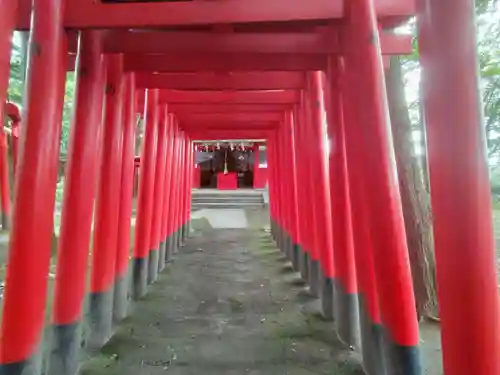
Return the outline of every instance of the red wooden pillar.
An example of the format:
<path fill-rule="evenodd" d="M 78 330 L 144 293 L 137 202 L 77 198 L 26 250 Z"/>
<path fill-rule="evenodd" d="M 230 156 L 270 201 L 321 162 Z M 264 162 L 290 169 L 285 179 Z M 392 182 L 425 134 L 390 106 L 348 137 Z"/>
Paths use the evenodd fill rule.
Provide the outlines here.
<path fill-rule="evenodd" d="M 304 166 L 305 164 L 304 177 L 306 182 L 307 196 L 310 197 L 305 205 L 307 209 L 307 215 L 309 222 L 309 249 L 307 263 L 307 280 L 312 294 L 319 297 L 319 283 L 320 245 L 321 241 L 318 229 L 319 225 L 317 212 L 319 208 L 316 198 L 317 192 L 316 179 L 313 170 L 318 167 L 314 162 L 312 155 L 311 147 L 317 147 L 311 134 L 311 124 L 310 107 L 309 103 L 310 99 L 309 89 L 307 92 L 302 92 L 301 101 L 301 118 L 300 137 L 303 141 L 304 147 L 303 151 L 304 155 Z"/>
<path fill-rule="evenodd" d="M 28 81 L 24 105 L 22 144 L 14 197 L 13 224 L 10 234 L 9 254 L 0 339 L 0 373 L 19 374 L 39 372 L 37 356 L 44 325 L 47 290 L 47 278 L 50 262 L 54 210 L 62 111 L 64 96 L 67 44 L 66 36 L 61 24 L 64 2 L 47 2 L 35 0 L 33 5 L 37 11 L 32 16 L 29 62 L 27 77 Z M 5 91 L 9 70 L 11 28 L 15 3 L 10 1 L 1 3 L 0 18 L 0 103 L 3 108 Z"/>
<path fill-rule="evenodd" d="M 172 224 L 171 228 L 172 244 L 172 252 L 175 253 L 178 251 L 179 241 L 177 229 L 178 221 L 178 214 L 180 205 L 181 193 L 181 171 L 182 149 L 183 145 L 182 138 L 182 132 L 178 126 L 178 123 L 176 124 L 177 130 L 176 136 L 177 140 L 177 146 L 176 153 L 174 161 L 175 167 L 174 190 L 173 213 Z"/>
<path fill-rule="evenodd" d="M 306 165 L 305 175 L 309 199 L 308 206 L 310 225 L 310 249 L 308 263 L 308 282 L 311 292 L 314 296 L 319 297 L 320 289 L 320 268 L 322 253 L 322 247 L 323 241 L 321 237 L 323 233 L 321 230 L 322 226 L 320 222 L 321 218 L 319 212 L 323 207 L 319 206 L 318 193 L 318 184 L 322 180 L 318 180 L 317 171 L 320 167 L 317 159 L 314 154 L 314 149 L 319 147 L 318 142 L 314 135 L 313 130 L 314 125 L 312 120 L 311 89 L 310 80 L 309 78 L 307 90 L 304 91 L 301 100 L 302 122 L 301 127 L 301 131 L 304 144 L 304 154 Z"/>
<path fill-rule="evenodd" d="M 276 228 L 275 220 L 276 212 L 276 203 L 274 199 L 274 169 L 271 163 L 271 157 L 270 140 L 271 136 L 270 134 L 266 140 L 267 147 L 268 175 L 269 176 L 268 181 L 267 187 L 268 199 L 268 205 L 270 220 L 270 233 L 273 240 L 276 241 L 276 232 L 275 234 Z"/>
<path fill-rule="evenodd" d="M 448 375 L 479 374 L 500 374 L 500 317 L 497 283 L 495 246 L 491 212 L 491 198 L 482 118 L 481 97 L 478 86 L 476 39 L 474 12 L 474 2 L 469 0 L 443 1 L 419 3 L 418 21 L 420 30 L 419 44 L 421 52 L 425 122 L 426 126 L 437 275 L 444 371 Z"/>
<path fill-rule="evenodd" d="M 173 160 L 173 166 L 174 168 L 172 185 L 173 183 L 172 208 L 172 215 L 169 230 L 171 238 L 171 256 L 176 253 L 178 249 L 177 245 L 176 227 L 177 215 L 180 193 L 179 195 L 180 175 L 180 165 L 181 143 L 181 132 L 178 126 L 178 122 L 176 118 L 175 123 L 176 130 L 175 135 L 175 140 L 176 144 L 175 153 Z"/>
<path fill-rule="evenodd" d="M 151 241 L 151 233 L 153 209 L 153 202 L 155 170 L 158 136 L 159 110 L 159 91 L 156 89 L 146 90 L 146 96 L 144 113 L 145 129 L 141 157 L 139 189 L 137 201 L 135 238 L 133 258 L 133 298 L 138 299 L 145 295 L 147 290 L 148 268 L 148 263 Z"/>
<path fill-rule="evenodd" d="M 348 51 L 357 71 L 357 80 L 352 86 L 363 88 L 356 101 L 352 98 L 359 119 L 358 143 L 363 146 L 359 154 L 363 169 L 362 186 L 364 190 L 370 237 L 372 241 L 373 259 L 377 289 L 387 356 L 385 363 L 387 373 L 416 375 L 421 373 L 418 344 L 419 338 L 414 297 L 397 175 L 386 102 L 386 96 L 382 58 L 380 51 L 380 43 L 374 8 L 372 0 L 356 0 L 349 3 L 347 28 L 346 33 L 353 48 Z"/>
<path fill-rule="evenodd" d="M 294 138 L 294 134 L 296 125 L 292 110 L 285 113 L 285 148 L 289 151 L 288 170 L 290 189 L 290 198 L 289 202 L 291 215 L 291 222 L 290 224 L 292 228 L 291 233 L 291 261 L 294 269 L 298 272 L 300 271 L 299 263 L 301 254 L 300 253 L 300 246 L 299 233 L 300 229 L 299 224 L 298 197 L 298 188 L 297 171 L 298 167 L 297 163 L 296 142 Z"/>
<path fill-rule="evenodd" d="M 191 158 L 192 154 L 191 150 L 192 146 L 192 143 L 187 133 L 185 133 L 186 141 L 186 153 L 184 170 L 185 178 L 185 196 L 183 208 L 183 213 L 182 230 L 183 242 L 188 237 L 187 226 L 189 215 L 189 211 L 188 211 L 192 179 L 192 167 Z"/>
<path fill-rule="evenodd" d="M 2 229 L 6 230 L 10 228 L 11 210 L 11 204 L 10 181 L 9 175 L 8 148 L 7 135 L 2 132 L 4 134 L 0 134 L 0 140 L 2 143 L 2 151 L 0 156 L 1 192 L 1 201 L 0 205 L 1 209 L 1 219 Z M 11 122 L 11 136 L 12 152 L 14 177 L 17 164 L 18 143 L 19 131 L 21 117 L 19 109 L 15 104 L 6 101 L 4 108 L 4 114 L 8 116 Z"/>
<path fill-rule="evenodd" d="M 18 145 L 20 129 L 21 116 L 19 108 L 15 104 L 10 102 L 6 102 L 4 108 L 4 114 L 10 118 L 12 131 L 11 132 L 12 151 L 13 161 L 13 165 L 14 175 L 17 166 L 18 150 Z"/>
<path fill-rule="evenodd" d="M 135 135 L 136 131 L 137 115 L 135 95 L 135 77 L 133 73 L 128 73 L 125 77 L 125 94 L 123 112 L 123 137 L 122 158 L 119 213 L 118 220 L 118 233 L 116 253 L 115 278 L 113 317 L 115 322 L 122 320 L 127 314 L 127 310 L 130 280 L 129 275 L 129 262 L 131 251 L 130 239 L 132 212 L 132 204 L 135 168 Z"/>
<path fill-rule="evenodd" d="M 280 246 L 281 219 L 280 214 L 280 188 L 278 174 L 278 163 L 276 157 L 276 131 L 269 136 L 268 141 L 268 164 L 270 171 L 269 190 L 270 194 L 271 220 L 273 238 L 278 246 Z"/>
<path fill-rule="evenodd" d="M 101 137 L 104 84 L 104 64 L 99 33 L 94 31 L 81 33 L 77 58 L 78 62 L 77 87 L 72 125 L 70 133 L 61 225 L 58 252 L 52 322 L 51 347 L 47 372 L 61 374 L 73 374 L 77 371 L 81 338 L 81 318 L 84 298 L 86 293 L 86 283 L 93 208 L 99 167 L 98 150 Z"/>
<path fill-rule="evenodd" d="M 151 237 L 149 248 L 150 249 L 148 261 L 149 268 L 148 271 L 148 283 L 151 284 L 157 279 L 160 258 L 159 254 L 161 223 L 161 218 L 163 206 L 164 192 L 164 184 L 166 161 L 166 152 L 168 117 L 167 107 L 163 106 L 160 111 L 160 116 L 158 128 L 158 137 L 155 170 L 152 209 L 152 214 Z"/>
<path fill-rule="evenodd" d="M 274 143 L 274 157 L 276 161 L 276 169 L 277 173 L 276 176 L 279 188 L 278 192 L 279 202 L 279 228 L 278 245 L 281 251 L 287 256 L 286 240 L 288 228 L 286 206 L 286 182 L 283 173 L 283 156 L 282 158 L 283 149 L 281 145 L 282 133 L 282 123 L 280 127 L 276 132 Z"/>
<path fill-rule="evenodd" d="M 293 150 L 293 174 L 292 178 L 294 186 L 294 197 L 295 227 L 296 228 L 294 242 L 295 270 L 303 274 L 304 255 L 306 247 L 304 243 L 305 227 L 305 222 L 303 219 L 303 206 L 302 197 L 304 186 L 301 176 L 303 175 L 302 165 L 303 161 L 300 151 L 300 142 L 298 138 L 299 122 L 297 109 L 290 110 L 290 123 L 291 125 L 289 138 L 290 146 Z"/>
<path fill-rule="evenodd" d="M 168 115 L 167 138 L 166 166 L 165 171 L 164 193 L 165 195 L 163 203 L 162 220 L 162 226 L 161 237 L 162 245 L 160 248 L 160 256 L 159 271 L 163 270 L 165 263 L 170 261 L 168 250 L 170 245 L 168 229 L 169 221 L 171 216 L 172 194 L 172 189 L 173 167 L 172 168 L 174 149 L 175 145 L 174 138 L 174 120 L 173 115 L 169 113 Z"/>
<path fill-rule="evenodd" d="M 260 175 L 260 169 L 259 165 L 260 165 L 259 161 L 260 155 L 259 143 L 255 142 L 253 146 L 253 155 L 254 159 L 253 166 L 253 187 L 254 189 L 263 188 L 260 183 L 261 182 Z"/>
<path fill-rule="evenodd" d="M 188 185 L 188 164 L 189 144 L 187 136 L 185 132 L 183 132 L 183 142 L 184 144 L 182 158 L 182 175 L 181 182 L 182 180 L 181 190 L 182 198 L 180 204 L 181 204 L 179 216 L 179 243 L 181 247 L 184 243 L 185 237 L 185 222 L 186 214 L 185 212 L 187 203 L 188 191 L 187 187 Z"/>
<path fill-rule="evenodd" d="M 0 191 L 1 195 L 0 199 L 1 217 L 0 216 L 2 230 L 8 230 L 10 227 L 10 218 L 11 212 L 10 201 L 9 174 L 8 151 L 8 147 L 7 136 L 3 130 L 3 124 L 0 130 Z"/>
<path fill-rule="evenodd" d="M 16 174 L 17 169 L 19 154 L 19 149 L 20 125 L 20 119 L 19 121 L 15 121 L 13 120 L 11 125 L 12 129 L 12 151 L 13 165 L 14 177 Z"/>
<path fill-rule="evenodd" d="M 280 140 L 279 148 L 281 159 L 281 164 L 283 173 L 282 177 L 285 189 L 284 192 L 284 206 L 286 210 L 286 222 L 285 243 L 284 245 L 289 259 L 294 265 L 294 253 L 295 233 L 296 229 L 295 224 L 294 195 L 294 186 L 292 170 L 294 165 L 292 163 L 294 154 L 293 154 L 289 139 L 292 128 L 292 120 L 290 112 L 285 112 L 284 119 L 280 133 Z"/>
<path fill-rule="evenodd" d="M 284 145 L 284 123 L 282 123 L 277 135 L 276 146 L 275 151 L 277 156 L 276 157 L 278 161 L 279 169 L 278 169 L 280 185 L 280 195 L 282 223 L 281 227 L 282 231 L 281 236 L 281 249 L 288 259 L 290 258 L 289 249 L 290 216 L 289 209 L 289 186 L 286 171 L 286 151 Z"/>
<path fill-rule="evenodd" d="M 309 203 L 310 199 L 308 193 L 308 174 L 307 159 L 304 153 L 304 143 L 302 138 L 303 128 L 303 120 L 301 117 L 301 111 L 297 105 L 293 110 L 293 133 L 294 147 L 296 154 L 296 178 L 297 200 L 297 216 L 298 236 L 297 240 L 299 245 L 298 267 L 302 277 L 306 281 L 308 280 L 309 270 L 310 234 L 309 230 L 310 222 L 308 218 L 310 208 Z"/>
<path fill-rule="evenodd" d="M 342 341 L 351 346 L 356 346 L 359 341 L 359 332 L 358 326 L 359 322 L 356 275 L 354 252 L 353 233 L 346 153 L 343 108 L 343 101 L 340 82 L 341 69 L 338 56 L 330 56 L 329 61 L 329 66 L 327 78 L 327 83 L 329 91 L 327 107 L 328 121 L 328 137 L 330 146 L 329 163 L 330 193 L 332 217 L 333 246 L 334 250 L 334 261 L 336 269 L 336 277 L 334 285 L 336 328 L 338 336 Z"/>
<path fill-rule="evenodd" d="M 191 212 L 192 214 L 193 191 L 195 187 L 195 183 L 194 179 L 194 175 L 191 180 L 191 188 L 189 192 L 190 195 L 189 200 L 189 208 L 188 206 L 189 215 L 188 220 L 189 218 L 188 227 L 188 236 L 190 236 L 191 232 L 191 223 L 192 225 L 191 219 L 192 221 Z M 195 141 L 191 140 L 191 161 L 192 165 L 196 165 L 196 155 L 195 151 L 194 142 Z"/>
<path fill-rule="evenodd" d="M 191 212 L 192 193 L 193 185 L 193 173 L 192 173 L 194 162 L 194 147 L 193 143 L 189 137 L 187 137 L 187 159 L 186 174 L 187 178 L 186 191 L 187 192 L 186 196 L 184 212 L 184 227 L 183 232 L 184 238 L 188 238 L 190 234 Z"/>
<path fill-rule="evenodd" d="M 170 253 L 172 257 L 177 250 L 177 240 L 175 231 L 176 227 L 177 212 L 178 208 L 180 175 L 179 174 L 179 163 L 181 150 L 180 129 L 179 129 L 177 120 L 176 118 L 175 123 L 176 132 L 175 130 L 175 143 L 176 141 L 175 154 L 173 160 L 173 174 L 172 187 L 173 189 L 172 196 L 171 219 L 169 227 L 169 231 L 171 239 L 171 249 Z"/>
<path fill-rule="evenodd" d="M 195 189 L 199 189 L 201 184 L 201 169 L 197 163 L 196 162 L 196 155 L 198 151 L 198 150 L 197 146 L 194 146 L 193 167 L 193 184 L 192 188 Z"/>
<path fill-rule="evenodd" d="M 320 297 L 322 302 L 322 308 L 324 316 L 328 318 L 333 318 L 333 284 L 335 276 L 334 268 L 333 255 L 332 221 L 331 212 L 329 171 L 328 154 L 326 147 L 327 143 L 326 124 L 326 115 L 324 102 L 323 83 L 323 73 L 319 71 L 313 72 L 307 74 L 310 99 L 309 104 L 311 118 L 310 129 L 311 138 L 309 144 L 311 152 L 313 179 L 315 190 L 315 203 L 316 225 L 315 229 L 318 233 L 318 247 L 320 267 L 318 276 Z"/>
<path fill-rule="evenodd" d="M 292 196 L 292 191 L 293 187 L 291 183 L 289 164 L 290 160 L 290 150 L 287 144 L 287 134 L 290 130 L 289 116 L 285 115 L 281 130 L 280 131 L 279 148 L 281 163 L 280 162 L 282 174 L 281 172 L 284 190 L 284 197 L 283 195 L 285 214 L 285 228 L 286 228 L 284 240 L 284 248 L 288 258 L 290 261 L 292 260 L 293 244 L 292 238 L 294 229 L 293 225 Z"/>
<path fill-rule="evenodd" d="M 176 208 L 178 196 L 177 194 L 178 186 L 178 165 L 180 148 L 179 131 L 177 121 L 174 116 L 173 121 L 173 149 L 171 165 L 171 172 L 170 197 L 169 216 L 167 228 L 167 247 L 166 262 L 171 262 L 173 254 L 175 250 L 175 238 L 174 234 L 175 218 Z"/>
<path fill-rule="evenodd" d="M 185 161 L 186 141 L 185 132 L 181 130 L 179 133 L 180 141 L 180 148 L 178 166 L 178 173 L 179 179 L 177 196 L 178 196 L 176 207 L 175 224 L 174 228 L 176 249 L 180 248 L 182 244 L 182 235 L 181 231 L 182 211 L 183 203 L 185 196 Z"/>
<path fill-rule="evenodd" d="M 101 346 L 108 340 L 112 333 L 112 319 L 114 292 L 116 251 L 118 236 L 119 195 L 121 183 L 122 153 L 123 125 L 123 105 L 125 90 L 125 82 L 123 72 L 123 56 L 119 54 L 114 54 L 106 57 L 107 61 L 107 71 L 105 101 L 105 123 L 102 143 L 100 173 L 96 206 L 92 255 L 91 290 L 89 305 L 89 318 L 90 334 L 88 344 L 91 348 L 97 348 Z"/>
<path fill-rule="evenodd" d="M 190 139 L 186 133 L 186 158 L 185 173 L 186 179 L 185 190 L 186 194 L 184 202 L 183 213 L 183 217 L 182 232 L 184 241 L 188 238 L 188 227 L 189 215 L 189 202 L 191 194 L 192 182 L 192 143 Z"/>
<path fill-rule="evenodd" d="M 370 236 L 368 212 L 366 208 L 368 196 L 363 187 L 363 159 L 361 153 L 364 146 L 358 141 L 361 135 L 360 122 L 355 104 L 359 98 L 357 89 L 362 87 L 361 82 L 356 82 L 357 76 L 357 66 L 353 60 L 346 58 L 345 63 L 340 65 L 341 89 L 345 99 L 342 103 L 344 123 L 349 191 L 352 215 L 352 220 L 355 260 L 356 277 L 358 289 L 358 304 L 361 340 L 361 349 L 363 357 L 363 364 L 366 372 L 370 374 L 379 375 L 385 374 L 383 365 L 382 336 L 381 320 L 379 306 L 373 259 L 373 244 Z"/>
<path fill-rule="evenodd" d="M 275 161 L 276 169 L 275 177 L 276 181 L 276 196 L 278 199 L 278 246 L 282 252 L 285 252 L 285 246 L 284 248 L 286 228 L 287 224 L 286 222 L 285 197 L 285 184 L 283 180 L 282 159 L 280 153 L 280 146 L 281 130 L 277 130 L 273 142 L 273 157 Z"/>

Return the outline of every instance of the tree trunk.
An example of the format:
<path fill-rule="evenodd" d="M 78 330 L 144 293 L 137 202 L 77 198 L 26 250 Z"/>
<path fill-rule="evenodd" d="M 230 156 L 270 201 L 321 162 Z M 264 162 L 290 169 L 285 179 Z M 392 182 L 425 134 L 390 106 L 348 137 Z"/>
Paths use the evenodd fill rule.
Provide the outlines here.
<path fill-rule="evenodd" d="M 419 166 L 419 161 L 416 155 L 412 135 L 412 128 L 405 96 L 404 85 L 399 57 L 391 57 L 390 69 L 386 73 L 386 82 L 389 106 L 399 182 L 412 275 L 416 301 L 416 307 L 419 317 L 437 317 L 437 304 L 435 270 L 435 262 L 433 250 L 432 223 L 429 195 L 425 186 L 422 170 Z"/>
<path fill-rule="evenodd" d="M 422 154 L 420 159 L 421 163 L 421 168 L 424 184 L 425 189 L 429 192 L 429 175 L 427 157 L 427 143 L 425 121 L 425 116 L 423 102 L 419 100 L 419 121 L 418 128 L 421 134 L 420 142 L 421 141 L 420 145 L 422 150 Z M 423 91 L 423 80 L 420 80 L 419 87 L 419 97 L 422 98 L 424 94 Z"/>

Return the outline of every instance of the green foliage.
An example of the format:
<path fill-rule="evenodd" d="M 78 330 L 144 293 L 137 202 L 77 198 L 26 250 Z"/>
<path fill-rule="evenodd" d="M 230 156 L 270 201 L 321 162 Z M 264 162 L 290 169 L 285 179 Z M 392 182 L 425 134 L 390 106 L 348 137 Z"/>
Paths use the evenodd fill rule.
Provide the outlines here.
<path fill-rule="evenodd" d="M 11 69 L 9 81 L 9 87 L 7 95 L 8 100 L 19 105 L 23 104 L 22 103 L 23 86 L 24 76 L 23 67 L 21 53 L 21 47 L 19 42 L 16 43 L 17 39 L 14 39 L 14 41 L 11 58 Z"/>
<path fill-rule="evenodd" d="M 477 43 L 479 62 L 480 81 L 484 114 L 484 122 L 490 165 L 495 166 L 500 164 L 500 40 L 500 0 L 476 0 L 477 30 Z M 405 28 L 415 34 L 413 54 L 408 56 L 401 60 L 406 83 L 407 95 L 411 120 L 416 129 L 420 129 L 420 104 L 418 92 L 418 76 L 420 72 L 420 67 L 418 53 L 418 44 L 415 20 L 411 20 Z"/>
<path fill-rule="evenodd" d="M 61 144 L 60 149 L 61 159 L 66 159 L 69 135 L 70 125 L 71 123 L 73 106 L 75 90 L 75 76 L 74 72 L 68 72 L 66 76 L 65 98 L 64 99 L 63 116 L 61 136 Z"/>
<path fill-rule="evenodd" d="M 492 159 L 492 164 L 497 165 L 500 154 L 500 42 L 500 11 L 494 1 L 487 1 L 483 0 L 478 3 L 481 11 L 478 15 L 478 43 L 479 65 L 481 76 L 481 81 L 485 119 L 484 118 L 489 157 Z"/>
<path fill-rule="evenodd" d="M 22 39 L 18 33 L 15 33 L 13 40 L 13 46 L 11 58 L 11 69 L 9 83 L 8 100 L 22 107 L 23 101 L 24 79 L 24 58 L 22 48 Z M 65 95 L 63 111 L 63 116 L 60 147 L 61 159 L 66 159 L 67 148 L 71 118 L 73 101 L 75 88 L 75 76 L 73 72 L 68 72 L 66 80 Z"/>

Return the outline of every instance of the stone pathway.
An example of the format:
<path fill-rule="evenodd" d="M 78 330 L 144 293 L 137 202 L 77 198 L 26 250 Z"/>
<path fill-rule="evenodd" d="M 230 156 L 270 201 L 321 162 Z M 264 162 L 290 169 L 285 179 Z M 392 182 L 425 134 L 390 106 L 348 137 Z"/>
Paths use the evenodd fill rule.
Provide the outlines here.
<path fill-rule="evenodd" d="M 195 220 L 203 218 L 207 219 L 211 227 L 215 229 L 244 229 L 248 227 L 248 222 L 245 213 L 245 209 L 202 209 L 192 213 L 192 219 Z"/>
<path fill-rule="evenodd" d="M 84 364 L 81 371 L 81 375 L 153 375 L 160 374 L 183 375 L 309 375 L 313 374 L 336 375 L 362 375 L 358 354 L 347 349 L 338 342 L 331 322 L 323 321 L 318 314 L 318 302 L 309 295 L 305 286 L 270 240 L 268 234 L 261 230 L 243 229 L 222 230 L 204 229 L 203 236 L 192 237 L 177 256 L 173 265 L 169 266 L 144 299 L 135 305 L 134 312 L 118 328 L 116 334 L 98 355 Z"/>

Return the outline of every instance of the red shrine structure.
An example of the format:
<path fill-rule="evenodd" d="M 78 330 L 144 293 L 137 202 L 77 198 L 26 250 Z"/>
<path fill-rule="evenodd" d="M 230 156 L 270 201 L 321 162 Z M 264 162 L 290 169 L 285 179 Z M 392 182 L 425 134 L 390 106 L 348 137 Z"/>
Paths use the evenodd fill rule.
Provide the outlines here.
<path fill-rule="evenodd" d="M 88 322 L 87 348 L 99 348 L 111 337 L 113 324 L 126 315 L 129 294 L 140 299 L 189 233 L 195 140 L 266 140 L 272 236 L 323 303 L 323 314 L 335 317 L 336 335 L 362 352 L 365 372 L 370 375 L 422 375 L 418 329 L 384 80 L 389 55 L 411 54 L 411 37 L 394 34 L 394 28 L 416 16 L 423 81 L 423 97 L 431 193 L 445 375 L 500 375 L 500 319 L 491 213 L 491 201 L 485 157 L 475 47 L 473 0 L 198 0 L 186 1 L 4 0 L 0 2 L 0 103 L 5 103 L 13 30 L 29 30 L 29 61 L 21 122 L 10 238 L 10 249 L 0 339 L 0 375 L 40 374 L 41 352 L 47 353 L 43 361 L 46 374 L 76 374 L 82 319 Z M 49 349 L 41 351 L 44 321 L 65 78 L 67 70 L 75 70 L 78 76 L 68 156 Z M 136 115 L 145 122 L 132 258 L 129 263 Z M 91 235 L 90 290 L 86 290 L 87 259 Z M 2 199 L 2 209 L 8 213 L 8 202 Z M 2 190 L 9 189 L 2 176 Z"/>
<path fill-rule="evenodd" d="M 236 143 L 232 142 L 219 142 L 208 144 L 205 142 L 199 142 L 194 145 L 194 149 L 195 155 L 192 188 L 215 188 L 219 190 L 258 189 L 264 189 L 268 181 L 266 153 L 266 146 L 261 142 L 247 142 Z"/>

